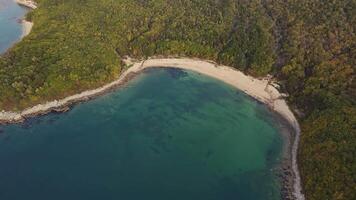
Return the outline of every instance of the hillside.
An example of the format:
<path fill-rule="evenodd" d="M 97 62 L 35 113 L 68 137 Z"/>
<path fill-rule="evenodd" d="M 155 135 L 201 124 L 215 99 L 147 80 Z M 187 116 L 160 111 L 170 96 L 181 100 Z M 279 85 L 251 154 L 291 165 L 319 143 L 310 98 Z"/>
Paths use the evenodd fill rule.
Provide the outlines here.
<path fill-rule="evenodd" d="M 307 199 L 356 199 L 356 160 L 356 109 L 355 105 L 356 93 L 355 73 L 356 59 L 356 38 L 355 34 L 356 18 L 355 12 L 356 2 L 352 0 L 303 0 L 299 1 L 283 0 L 184 0 L 167 1 L 160 0 L 37 0 L 39 7 L 26 17 L 35 23 L 31 34 L 0 58 L 0 110 L 19 110 L 49 100 L 60 98 L 103 85 L 117 78 L 123 70 L 122 57 L 128 55 L 135 58 L 143 58 L 155 55 L 172 55 L 194 57 L 212 60 L 222 64 L 232 66 L 249 74 L 260 77 L 272 74 L 281 84 L 281 89 L 290 95 L 287 99 L 300 118 L 302 133 L 299 156 L 299 160 L 305 192 Z"/>

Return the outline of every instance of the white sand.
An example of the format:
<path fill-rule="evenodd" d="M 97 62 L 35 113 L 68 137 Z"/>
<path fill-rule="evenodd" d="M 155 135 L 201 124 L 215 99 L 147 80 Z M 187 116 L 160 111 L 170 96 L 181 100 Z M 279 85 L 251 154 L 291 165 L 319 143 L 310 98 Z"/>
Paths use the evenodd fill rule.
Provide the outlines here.
<path fill-rule="evenodd" d="M 22 20 L 22 34 L 21 38 L 22 38 L 26 36 L 31 32 L 33 25 L 33 23 L 25 20 Z"/>
<path fill-rule="evenodd" d="M 218 66 L 212 62 L 195 59 L 183 58 L 168 58 L 164 59 L 150 59 L 143 62 L 132 62 L 129 58 L 125 61 L 127 65 L 132 65 L 129 69 L 122 74 L 119 79 L 102 87 L 93 90 L 89 90 L 63 99 L 45 103 L 26 109 L 21 112 L 0 112 L 0 121 L 11 122 L 21 121 L 26 117 L 39 113 L 43 113 L 52 109 L 61 107 L 69 104 L 73 102 L 80 101 L 86 98 L 94 96 L 107 90 L 123 82 L 129 73 L 133 72 L 137 73 L 146 68 L 159 67 L 170 67 L 191 70 L 220 80 L 233 86 L 260 101 L 266 104 L 273 110 L 285 118 L 294 128 L 296 132 L 295 139 L 292 148 L 292 167 L 295 175 L 294 188 L 294 194 L 297 200 L 305 200 L 302 192 L 299 172 L 297 164 L 297 152 L 300 134 L 300 128 L 297 120 L 289 108 L 286 102 L 283 98 L 284 94 L 281 94 L 276 88 L 269 84 L 267 79 L 260 80 L 244 74 L 241 72 L 230 67 L 224 66 Z"/>
<path fill-rule="evenodd" d="M 31 31 L 33 26 L 33 23 L 28 21 L 24 19 L 21 20 L 22 26 L 22 33 L 21 38 L 23 38 L 28 35 Z M 22 6 L 24 6 L 31 9 L 35 9 L 37 8 L 37 4 L 34 1 L 30 0 L 15 0 L 13 1 Z"/>

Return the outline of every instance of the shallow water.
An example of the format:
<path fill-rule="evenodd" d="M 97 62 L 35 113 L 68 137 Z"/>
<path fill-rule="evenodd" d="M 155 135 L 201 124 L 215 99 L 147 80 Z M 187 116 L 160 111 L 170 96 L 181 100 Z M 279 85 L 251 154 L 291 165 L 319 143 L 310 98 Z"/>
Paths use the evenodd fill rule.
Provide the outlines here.
<path fill-rule="evenodd" d="M 62 114 L 53 114 L 33 119 L 21 125 L 0 126 L 0 199 L 49 199 L 53 200 L 72 199 L 80 200 L 97 199 L 151 200 L 192 200 L 203 199 L 207 200 L 250 199 L 280 199 L 280 187 L 275 174 L 275 169 L 281 157 L 282 139 L 276 127 L 276 122 L 265 107 L 233 88 L 221 82 L 196 73 L 173 69 L 150 69 L 133 80 L 126 86 L 114 92 L 75 106 L 70 112 Z"/>
<path fill-rule="evenodd" d="M 0 54 L 4 53 L 10 47 L 21 38 L 22 32 L 22 25 L 18 22 L 21 20 L 28 10 L 27 9 L 16 4 L 14 0 L 0 0 Z"/>

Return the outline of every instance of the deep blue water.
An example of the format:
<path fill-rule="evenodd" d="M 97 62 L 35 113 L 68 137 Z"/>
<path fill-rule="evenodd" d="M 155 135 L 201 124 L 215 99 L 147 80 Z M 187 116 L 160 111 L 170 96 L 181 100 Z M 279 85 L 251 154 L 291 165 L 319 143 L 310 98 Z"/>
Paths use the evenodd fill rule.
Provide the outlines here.
<path fill-rule="evenodd" d="M 8 48 L 10 48 L 13 44 L 19 40 L 22 34 L 22 26 L 19 22 L 27 12 L 27 9 L 20 6 L 15 3 L 14 0 L 0 0 L 0 54 L 4 53 Z"/>
<path fill-rule="evenodd" d="M 90 101 L 77 105 L 69 112 L 62 114 L 52 114 L 32 119 L 23 124 L 16 125 L 0 126 L 0 200 L 59 200 L 68 199 L 83 200 L 112 199 L 135 200 L 253 200 L 280 199 L 280 186 L 274 171 L 280 160 L 283 141 L 276 127 L 277 123 L 265 107 L 233 88 L 221 82 L 195 73 L 171 69 L 152 69 L 135 78 L 125 87 Z"/>

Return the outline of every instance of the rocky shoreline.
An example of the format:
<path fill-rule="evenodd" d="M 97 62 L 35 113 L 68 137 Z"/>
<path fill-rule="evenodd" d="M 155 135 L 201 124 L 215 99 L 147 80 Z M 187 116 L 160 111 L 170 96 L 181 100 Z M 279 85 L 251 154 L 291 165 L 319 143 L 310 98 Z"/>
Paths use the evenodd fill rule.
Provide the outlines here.
<path fill-rule="evenodd" d="M 283 150 L 280 163 L 277 167 L 277 172 L 276 174 L 281 184 L 281 195 L 283 200 L 293 200 L 297 199 L 294 192 L 294 180 L 296 179 L 296 175 L 293 171 L 292 163 L 292 145 L 295 140 L 296 132 L 295 130 L 287 120 L 277 113 L 272 111 L 273 118 L 274 118 L 278 127 L 279 131 L 282 135 L 283 139 Z"/>
<path fill-rule="evenodd" d="M 75 105 L 75 104 L 87 101 L 111 91 L 124 85 L 135 76 L 136 76 L 136 72 L 131 72 L 119 79 L 120 80 L 102 90 L 93 92 L 84 92 L 77 95 L 74 95 L 61 100 L 57 100 L 44 104 L 40 104 L 25 110 L 19 113 L 15 112 L 11 112 L 1 111 L 0 114 L 0 125 L 12 124 L 21 123 L 25 122 L 28 119 L 38 116 L 45 115 L 52 112 L 61 113 L 69 111 L 71 106 Z"/>
<path fill-rule="evenodd" d="M 30 0 L 15 0 L 17 4 L 18 4 L 25 7 L 32 9 L 36 9 L 37 7 L 37 5 L 34 1 Z"/>

